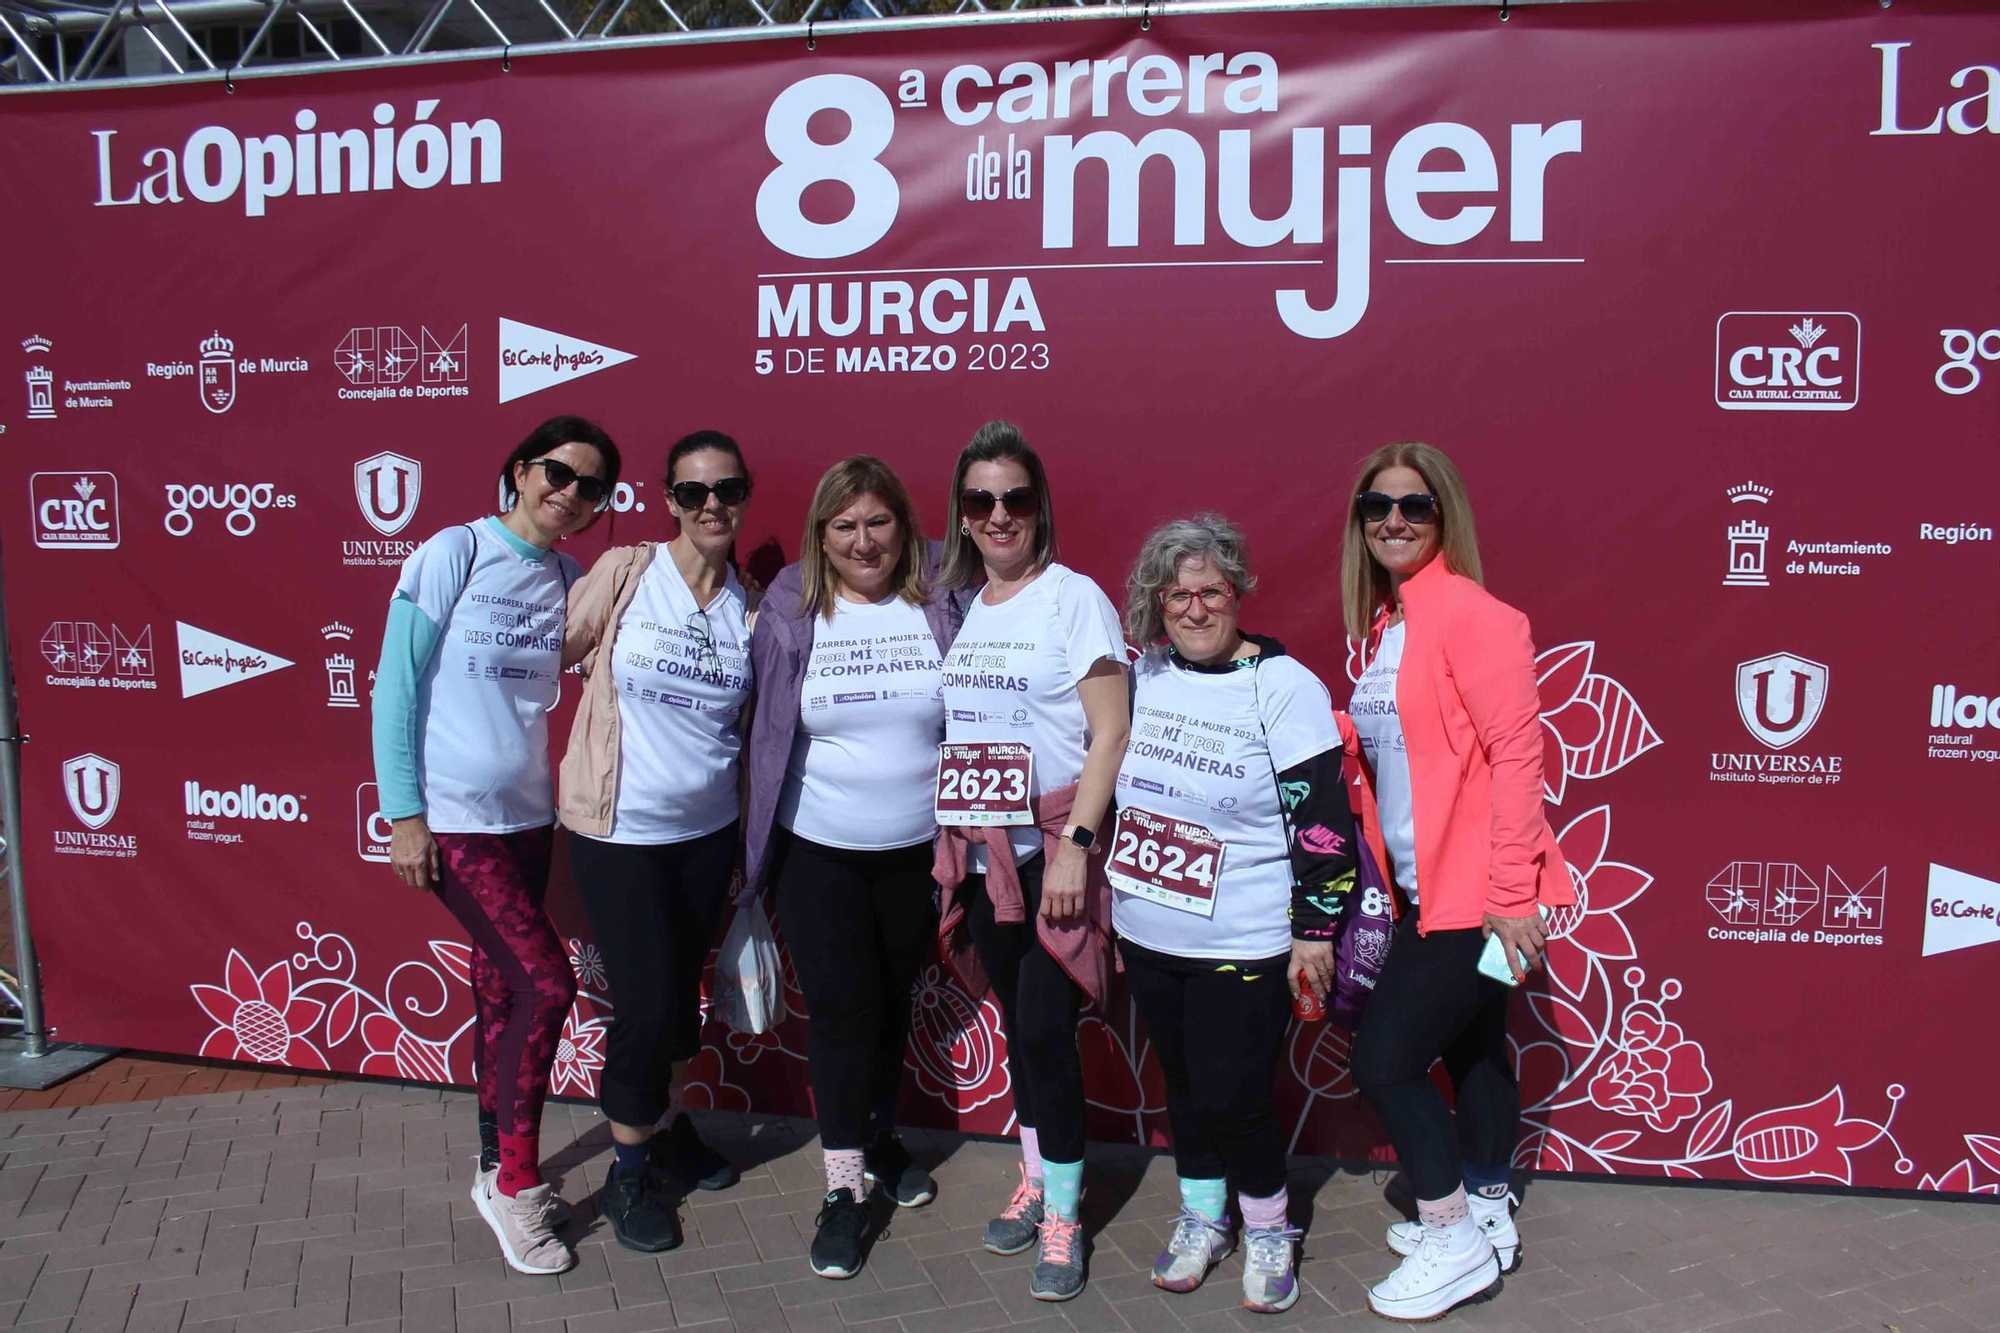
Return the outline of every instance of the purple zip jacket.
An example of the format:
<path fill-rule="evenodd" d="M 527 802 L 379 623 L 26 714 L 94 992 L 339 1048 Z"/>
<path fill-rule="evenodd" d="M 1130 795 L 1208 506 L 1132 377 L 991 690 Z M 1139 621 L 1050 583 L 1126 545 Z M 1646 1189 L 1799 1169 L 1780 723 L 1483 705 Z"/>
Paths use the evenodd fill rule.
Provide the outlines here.
<path fill-rule="evenodd" d="M 772 830 L 798 726 L 804 674 L 813 648 L 819 615 L 799 613 L 803 587 L 800 563 L 792 563 L 776 576 L 764 597 L 752 632 L 750 648 L 757 691 L 747 750 L 748 789 L 744 822 L 746 883 L 761 892 L 769 869 Z M 964 596 L 933 585 L 923 613 L 942 654 L 948 651 L 963 621 Z M 941 542 L 927 545 L 927 572 L 934 577 L 941 555 Z"/>

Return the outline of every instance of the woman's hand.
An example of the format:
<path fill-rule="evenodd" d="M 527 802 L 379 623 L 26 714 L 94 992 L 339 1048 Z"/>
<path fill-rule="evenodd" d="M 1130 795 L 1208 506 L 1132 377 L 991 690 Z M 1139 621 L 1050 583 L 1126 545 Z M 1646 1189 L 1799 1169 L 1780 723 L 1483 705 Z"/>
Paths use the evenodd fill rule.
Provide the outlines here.
<path fill-rule="evenodd" d="M 1045 872 L 1042 889 L 1041 914 L 1054 922 L 1083 915 L 1088 853 L 1067 839 L 1059 839 L 1056 851 Z"/>
<path fill-rule="evenodd" d="M 1287 968 L 1287 978 L 1295 1000 L 1301 993 L 1301 973 L 1314 996 L 1324 1002 L 1332 985 L 1335 967 L 1335 948 L 1332 940 L 1295 940 L 1293 940 L 1291 958 Z"/>
<path fill-rule="evenodd" d="M 1521 917 L 1499 916 L 1489 912 L 1484 918 L 1483 933 L 1487 936 L 1498 935 L 1502 941 L 1504 954 L 1517 982 L 1526 981 L 1527 972 L 1541 963 L 1546 947 L 1546 936 L 1543 919 L 1539 913 Z"/>
<path fill-rule="evenodd" d="M 395 819 L 392 823 L 391 862 L 398 876 L 410 887 L 430 891 L 440 878 L 440 865 L 438 849 L 423 816 L 418 815 Z"/>

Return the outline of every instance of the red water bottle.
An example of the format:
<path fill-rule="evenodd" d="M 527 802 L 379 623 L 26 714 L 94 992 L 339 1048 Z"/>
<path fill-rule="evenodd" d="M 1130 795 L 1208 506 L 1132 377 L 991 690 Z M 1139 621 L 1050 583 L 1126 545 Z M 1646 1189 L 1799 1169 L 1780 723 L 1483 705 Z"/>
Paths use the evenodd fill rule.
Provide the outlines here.
<path fill-rule="evenodd" d="M 1301 1021 L 1310 1022 L 1321 1020 L 1327 1015 L 1324 1004 L 1311 987 L 1306 969 L 1301 968 L 1297 974 L 1298 988 L 1294 1001 L 1294 1013 Z"/>

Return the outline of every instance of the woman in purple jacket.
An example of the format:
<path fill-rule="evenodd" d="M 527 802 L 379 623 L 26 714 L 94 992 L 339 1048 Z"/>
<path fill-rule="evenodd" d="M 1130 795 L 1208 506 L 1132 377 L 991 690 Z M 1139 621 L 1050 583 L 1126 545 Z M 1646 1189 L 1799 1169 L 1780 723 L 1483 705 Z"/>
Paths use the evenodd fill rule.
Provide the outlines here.
<path fill-rule="evenodd" d="M 758 691 L 750 741 L 745 870 L 752 888 L 774 887 L 779 921 L 808 1003 L 811 1078 L 826 1164 L 827 1190 L 809 1260 L 815 1273 L 832 1279 L 858 1272 L 867 1239 L 866 1182 L 873 1179 L 904 1208 L 930 1202 L 936 1186 L 892 1132 L 908 1029 L 911 987 L 938 925 L 932 866 L 932 781 L 944 732 L 941 663 L 963 617 L 948 593 L 931 586 L 925 545 L 906 488 L 882 460 L 857 454 L 833 466 L 817 484 L 797 562 L 780 572 L 768 592 L 752 634 L 751 652 Z"/>

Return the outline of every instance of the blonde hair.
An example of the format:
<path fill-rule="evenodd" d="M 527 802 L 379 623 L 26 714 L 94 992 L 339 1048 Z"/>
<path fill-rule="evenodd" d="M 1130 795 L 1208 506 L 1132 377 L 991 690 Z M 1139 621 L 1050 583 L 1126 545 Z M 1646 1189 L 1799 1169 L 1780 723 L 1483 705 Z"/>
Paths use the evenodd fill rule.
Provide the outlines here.
<path fill-rule="evenodd" d="M 906 488 L 891 468 L 877 457 L 856 454 L 838 462 L 822 476 L 812 497 L 801 544 L 802 593 L 800 615 L 819 614 L 831 621 L 838 598 L 839 574 L 822 548 L 826 525 L 863 496 L 874 495 L 894 514 L 903 538 L 903 548 L 889 583 L 896 596 L 913 605 L 922 606 L 928 598 L 922 555 L 923 535 Z"/>
<path fill-rule="evenodd" d="M 1357 498 L 1381 471 L 1400 466 L 1419 472 L 1437 502 L 1438 556 L 1450 571 L 1484 585 L 1469 495 L 1457 467 L 1443 451 L 1421 442 L 1397 442 L 1376 450 L 1363 462 L 1350 489 L 1342 550 L 1341 584 L 1345 630 L 1352 639 L 1365 642 L 1378 612 L 1391 598 L 1390 576 L 1369 551 Z"/>

